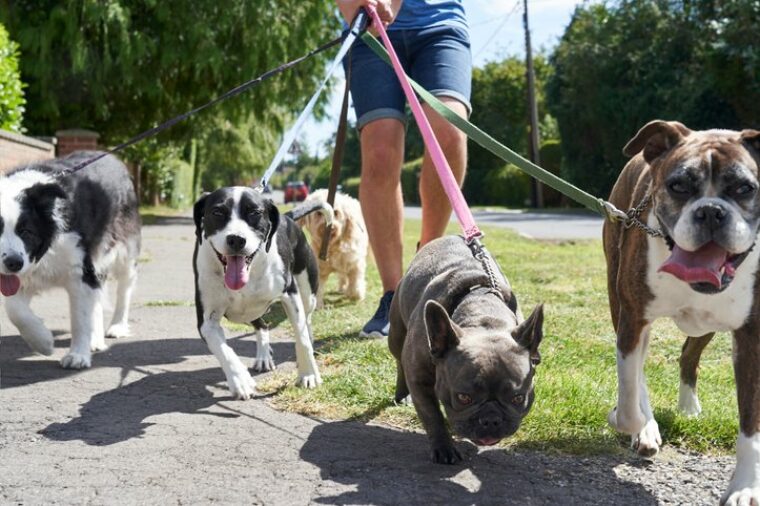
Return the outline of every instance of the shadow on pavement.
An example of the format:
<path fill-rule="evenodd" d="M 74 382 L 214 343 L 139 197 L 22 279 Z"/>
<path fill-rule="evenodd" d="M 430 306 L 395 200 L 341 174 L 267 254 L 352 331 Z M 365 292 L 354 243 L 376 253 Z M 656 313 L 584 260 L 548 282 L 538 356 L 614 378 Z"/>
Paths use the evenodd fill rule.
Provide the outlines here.
<path fill-rule="evenodd" d="M 202 340 L 172 339 L 174 340 L 134 342 L 112 347 L 112 358 L 119 364 L 99 362 L 96 367 L 122 367 L 122 381 L 130 371 L 135 371 L 145 376 L 138 380 L 94 395 L 79 408 L 79 416 L 64 423 L 52 423 L 39 433 L 54 441 L 81 441 L 88 445 L 101 446 L 111 445 L 144 435 L 147 428 L 154 424 L 144 421 L 153 416 L 170 413 L 200 414 L 236 419 L 240 414 L 211 412 L 205 410 L 223 401 L 231 400 L 229 396 L 223 398 L 215 397 L 207 386 L 216 385 L 226 389 L 225 379 L 221 367 L 187 371 L 155 372 L 143 369 L 140 365 L 164 365 L 183 361 L 185 356 L 192 354 L 210 354 Z M 293 343 L 273 343 L 275 358 L 279 363 L 296 359 Z M 230 339 L 230 343 L 245 363 L 249 363 L 254 347 L 250 340 Z M 124 360 L 134 353 L 150 359 L 137 360 L 123 367 Z M 62 376 L 71 372 L 58 368 Z"/>
<path fill-rule="evenodd" d="M 322 479 L 346 485 L 348 490 L 337 496 L 314 497 L 313 501 L 323 504 L 520 504 L 607 504 L 650 505 L 657 504 L 655 497 L 640 485 L 618 480 L 613 468 L 624 461 L 621 457 L 603 457 L 551 456 L 537 452 L 509 452 L 497 449 L 479 452 L 469 443 L 457 443 L 465 458 L 464 464 L 454 466 L 436 465 L 429 461 L 427 437 L 423 435 L 353 422 L 334 422 L 321 424 L 314 429 L 300 452 L 301 458 L 319 467 Z"/>

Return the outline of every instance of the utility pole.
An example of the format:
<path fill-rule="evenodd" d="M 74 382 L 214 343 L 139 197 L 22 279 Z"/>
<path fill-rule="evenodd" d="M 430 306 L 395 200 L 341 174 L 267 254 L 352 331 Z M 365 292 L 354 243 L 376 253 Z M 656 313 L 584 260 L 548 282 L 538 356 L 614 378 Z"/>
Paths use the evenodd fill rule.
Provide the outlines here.
<path fill-rule="evenodd" d="M 526 68 L 528 108 L 530 119 L 530 159 L 535 165 L 540 165 L 539 145 L 538 115 L 535 91 L 535 81 L 528 16 L 528 0 L 523 0 L 524 6 L 523 22 L 524 26 L 526 50 Z M 544 206 L 543 199 L 543 185 L 537 180 L 532 177 L 532 203 L 534 207 L 541 208 Z"/>

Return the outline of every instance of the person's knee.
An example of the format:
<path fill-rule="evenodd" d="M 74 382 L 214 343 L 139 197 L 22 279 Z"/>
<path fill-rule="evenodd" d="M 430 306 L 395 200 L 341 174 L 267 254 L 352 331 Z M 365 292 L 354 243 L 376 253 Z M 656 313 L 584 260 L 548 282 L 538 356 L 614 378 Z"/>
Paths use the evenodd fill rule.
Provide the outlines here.
<path fill-rule="evenodd" d="M 404 129 L 400 122 L 391 120 L 369 123 L 361 132 L 362 174 L 362 182 L 375 185 L 390 186 L 395 186 L 403 160 L 403 151 Z"/>

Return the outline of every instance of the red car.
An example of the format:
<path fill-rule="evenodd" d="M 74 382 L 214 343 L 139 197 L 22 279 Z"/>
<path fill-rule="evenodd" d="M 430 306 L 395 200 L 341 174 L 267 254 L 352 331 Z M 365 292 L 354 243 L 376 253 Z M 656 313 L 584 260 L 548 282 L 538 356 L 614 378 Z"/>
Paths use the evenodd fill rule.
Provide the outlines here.
<path fill-rule="evenodd" d="M 284 194 L 284 203 L 295 202 L 300 202 L 306 199 L 309 193 L 309 189 L 307 185 L 302 181 L 295 182 L 288 182 L 285 189 Z"/>

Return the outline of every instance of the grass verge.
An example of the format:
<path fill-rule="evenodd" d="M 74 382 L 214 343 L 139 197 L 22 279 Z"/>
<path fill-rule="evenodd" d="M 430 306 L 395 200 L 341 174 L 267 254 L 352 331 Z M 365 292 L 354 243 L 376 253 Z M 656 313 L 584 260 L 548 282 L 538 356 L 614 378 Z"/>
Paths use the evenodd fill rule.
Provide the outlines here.
<path fill-rule="evenodd" d="M 616 402 L 615 340 L 610 319 L 606 292 L 605 269 L 601 241 L 542 242 L 521 238 L 507 230 L 486 227 L 485 243 L 509 279 L 525 314 L 537 303 L 546 302 L 545 337 L 541 347 L 542 359 L 536 378 L 536 403 L 517 434 L 502 444 L 509 447 L 520 447 L 574 453 L 607 453 L 620 451 L 628 441 L 607 426 L 606 415 Z M 318 342 L 318 360 L 325 383 L 320 388 L 308 391 L 294 387 L 292 374 L 276 373 L 260 383 L 261 390 L 274 392 L 273 401 L 277 407 L 306 415 L 335 419 L 375 420 L 404 428 L 419 428 L 413 408 L 393 405 L 391 401 L 395 382 L 395 365 L 384 340 L 358 339 L 358 331 L 374 311 L 381 292 L 376 269 L 370 265 L 367 276 L 368 298 L 357 304 L 349 303 L 330 291 L 336 287 L 330 280 L 325 308 L 314 314 L 313 323 Z M 652 404 L 665 444 L 716 454 L 732 450 L 737 432 L 737 415 L 729 335 L 719 334 L 704 353 L 701 367 L 699 389 L 703 412 L 699 418 L 686 418 L 677 411 L 679 353 L 684 337 L 670 322 L 660 321 L 654 327 L 646 371 Z M 419 234 L 419 221 L 408 220 L 405 233 L 406 263 L 410 258 Z"/>

